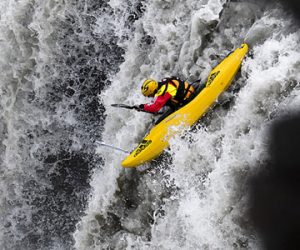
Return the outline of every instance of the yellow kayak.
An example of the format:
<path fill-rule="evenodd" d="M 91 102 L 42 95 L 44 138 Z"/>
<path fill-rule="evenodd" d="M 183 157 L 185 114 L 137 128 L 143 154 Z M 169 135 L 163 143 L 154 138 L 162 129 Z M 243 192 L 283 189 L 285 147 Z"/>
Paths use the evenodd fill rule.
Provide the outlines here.
<path fill-rule="evenodd" d="M 239 69 L 243 59 L 248 51 L 248 44 L 243 44 L 230 54 L 210 72 L 205 88 L 189 103 L 165 118 L 151 129 L 140 144 L 122 161 L 122 167 L 135 167 L 159 156 L 166 147 L 168 147 L 168 141 L 177 134 L 180 133 L 191 126 L 202 117 L 215 102 L 221 93 L 227 89 Z"/>

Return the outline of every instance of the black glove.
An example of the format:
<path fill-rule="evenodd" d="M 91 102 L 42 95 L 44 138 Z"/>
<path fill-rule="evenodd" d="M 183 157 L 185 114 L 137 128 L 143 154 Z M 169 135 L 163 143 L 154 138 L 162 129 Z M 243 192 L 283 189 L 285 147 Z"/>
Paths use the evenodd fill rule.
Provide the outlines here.
<path fill-rule="evenodd" d="M 144 109 L 144 104 L 139 104 L 141 105 L 135 105 L 133 106 L 135 110 L 139 111 L 143 111 Z"/>

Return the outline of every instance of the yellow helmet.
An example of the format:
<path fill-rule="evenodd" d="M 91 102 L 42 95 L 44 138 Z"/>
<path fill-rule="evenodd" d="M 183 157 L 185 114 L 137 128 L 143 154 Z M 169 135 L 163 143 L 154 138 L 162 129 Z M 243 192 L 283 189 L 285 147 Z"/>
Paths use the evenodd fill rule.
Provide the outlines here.
<path fill-rule="evenodd" d="M 144 81 L 142 85 L 141 90 L 143 95 L 148 97 L 149 96 L 154 96 L 155 93 L 158 89 L 158 82 L 152 79 L 148 79 Z"/>

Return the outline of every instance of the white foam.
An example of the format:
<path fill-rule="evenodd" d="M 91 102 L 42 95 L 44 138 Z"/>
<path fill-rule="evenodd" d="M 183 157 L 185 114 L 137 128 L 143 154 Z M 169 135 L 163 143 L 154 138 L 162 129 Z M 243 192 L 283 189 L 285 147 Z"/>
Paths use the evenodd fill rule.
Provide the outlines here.
<path fill-rule="evenodd" d="M 275 34 L 268 33 L 263 42 L 253 48 L 253 58 L 247 58 L 243 64 L 239 84 L 243 87 L 237 95 L 233 109 L 226 111 L 215 111 L 207 127 L 203 125 L 195 132 L 189 132 L 184 138 L 176 137 L 170 141 L 170 151 L 173 161 L 169 169 L 164 170 L 151 177 L 147 175 L 140 175 L 140 184 L 136 190 L 142 189 L 146 192 L 153 192 L 155 198 L 152 202 L 154 223 L 151 228 L 151 239 L 147 240 L 144 235 L 134 234 L 135 229 L 139 231 L 141 221 L 136 221 L 141 210 L 120 218 L 128 232 L 119 232 L 110 238 L 111 242 L 119 242 L 117 249 L 134 247 L 138 249 L 224 249 L 241 248 L 243 244 L 252 249 L 260 248 L 256 237 L 248 234 L 244 219 L 244 213 L 246 209 L 247 188 L 244 181 L 257 166 L 267 158 L 265 145 L 268 140 L 265 133 L 273 116 L 284 112 L 294 105 L 299 105 L 298 90 L 293 88 L 290 95 L 284 96 L 282 92 L 290 90 L 289 82 L 293 79 L 299 81 L 299 34 L 282 35 L 281 30 L 277 29 Z M 112 85 L 100 96 L 107 109 L 107 117 L 103 135 L 104 141 L 122 148 L 130 149 L 141 140 L 150 121 L 150 116 L 132 111 L 110 108 L 111 103 L 139 104 L 146 101 L 139 93 L 141 81 L 147 77 L 161 78 L 167 75 L 180 75 L 188 78 L 192 73 L 196 77 L 207 75 L 214 60 L 209 57 L 222 51 L 222 39 L 231 39 L 231 35 L 237 33 L 237 28 L 221 34 L 214 33 L 215 39 L 207 48 L 201 48 L 202 57 L 197 57 L 205 32 L 211 32 L 207 25 L 212 21 L 219 21 L 219 14 L 223 7 L 223 1 L 161 1 L 157 0 L 146 4 L 146 10 L 142 18 L 136 21 L 135 31 L 129 40 L 120 40 L 120 45 L 126 47 L 125 61 L 120 68 L 120 72 L 112 78 Z M 104 155 L 105 163 L 104 168 L 95 171 L 91 184 L 93 188 L 86 214 L 74 235 L 77 249 L 97 249 L 98 245 L 87 240 L 92 238 L 95 243 L 101 239 L 101 235 L 91 232 L 91 223 L 95 221 L 95 213 L 106 214 L 109 206 L 116 201 L 115 191 L 119 188 L 115 179 L 123 174 L 120 165 L 123 155 L 99 148 L 98 153 Z M 153 183 L 157 177 L 167 194 L 171 185 L 177 186 L 177 192 L 163 200 L 163 206 L 158 200 L 158 185 Z M 155 43 L 145 50 L 141 49 L 140 42 L 144 32 L 155 39 Z M 278 23 L 282 28 L 291 24 L 269 14 L 264 16 L 265 23 Z M 110 0 L 111 7 L 117 8 L 119 2 Z M 163 216 L 158 216 L 160 208 L 165 211 Z M 236 20 L 231 20 L 232 25 L 239 20 L 237 15 Z M 123 25 L 115 23 L 116 30 Z M 248 29 L 241 27 L 242 32 Z M 107 241 L 103 246 L 110 245 Z M 232 37 L 234 42 L 239 40 Z M 289 107 L 284 110 L 283 105 Z"/>

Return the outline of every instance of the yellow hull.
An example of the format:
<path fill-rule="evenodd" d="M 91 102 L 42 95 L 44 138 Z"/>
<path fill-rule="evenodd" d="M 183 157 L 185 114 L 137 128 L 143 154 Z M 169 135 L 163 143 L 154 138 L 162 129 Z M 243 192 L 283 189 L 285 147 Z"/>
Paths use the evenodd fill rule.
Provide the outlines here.
<path fill-rule="evenodd" d="M 131 154 L 124 159 L 122 163 L 122 167 L 135 167 L 157 157 L 168 145 L 168 141 L 177 134 L 188 128 L 201 118 L 215 102 L 220 94 L 227 89 L 239 69 L 243 59 L 248 52 L 248 48 L 247 44 L 242 44 L 240 48 L 238 48 L 229 55 L 219 64 L 212 70 L 208 78 L 205 88 L 189 103 L 175 112 L 171 114 L 161 121 L 160 123 L 153 127 L 149 133 Z"/>

